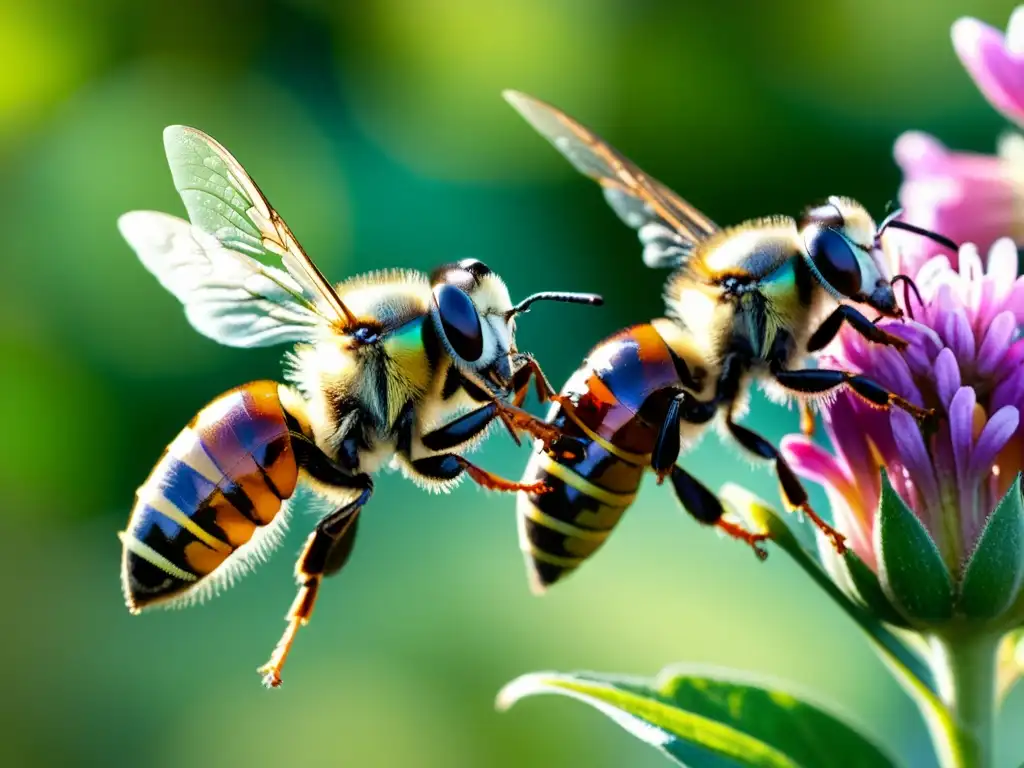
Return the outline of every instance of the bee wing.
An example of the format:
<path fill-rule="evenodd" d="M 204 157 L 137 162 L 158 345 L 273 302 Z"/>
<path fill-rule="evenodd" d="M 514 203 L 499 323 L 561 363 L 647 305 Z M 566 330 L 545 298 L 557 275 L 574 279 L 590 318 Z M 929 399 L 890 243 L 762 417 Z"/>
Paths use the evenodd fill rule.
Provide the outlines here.
<path fill-rule="evenodd" d="M 695 245 L 718 230 L 717 225 L 663 184 L 652 178 L 591 131 L 553 106 L 516 91 L 506 91 L 503 96 L 530 124 L 559 150 L 577 170 L 602 184 L 606 200 L 624 222 L 637 230 L 644 247 L 644 262 L 651 267 L 679 266 L 683 263 Z"/>
<path fill-rule="evenodd" d="M 311 339 L 327 320 L 299 283 L 288 272 L 265 265 L 250 257 L 229 249 L 216 237 L 179 218 L 158 212 L 136 211 L 122 215 L 118 221 L 119 229 L 146 268 L 184 305 L 187 318 L 197 331 L 222 344 L 238 347 L 254 347 Z"/>
<path fill-rule="evenodd" d="M 329 322 L 343 327 L 356 324 L 357 320 L 339 298 L 330 284 L 299 244 L 282 218 L 271 206 L 256 184 L 232 155 L 213 138 L 196 129 L 184 126 L 169 126 L 164 132 L 165 149 L 174 181 L 194 226 L 217 239 L 223 247 L 254 258 L 280 263 L 301 289 L 303 294 Z"/>

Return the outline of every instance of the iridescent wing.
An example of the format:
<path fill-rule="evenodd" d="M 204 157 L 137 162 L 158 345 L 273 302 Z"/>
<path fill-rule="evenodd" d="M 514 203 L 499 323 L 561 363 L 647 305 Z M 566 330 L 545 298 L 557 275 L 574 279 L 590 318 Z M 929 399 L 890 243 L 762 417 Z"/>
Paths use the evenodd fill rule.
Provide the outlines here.
<path fill-rule="evenodd" d="M 529 123 L 561 152 L 578 171 L 595 180 L 602 186 L 606 200 L 623 221 L 637 231 L 644 248 L 644 261 L 650 267 L 677 267 L 685 263 L 695 245 L 720 229 L 715 223 L 660 182 L 652 178 L 591 131 L 553 106 L 516 91 L 506 91 L 503 96 Z"/>
<path fill-rule="evenodd" d="M 331 328 L 342 331 L 357 321 L 240 164 L 215 140 L 196 129 L 173 125 L 164 130 L 165 149 L 175 184 L 187 209 L 191 223 L 164 214 L 142 211 L 127 213 L 118 220 L 120 230 L 147 269 L 185 306 L 188 319 L 198 331 L 227 346 L 252 347 L 313 338 L 318 329 Z"/>

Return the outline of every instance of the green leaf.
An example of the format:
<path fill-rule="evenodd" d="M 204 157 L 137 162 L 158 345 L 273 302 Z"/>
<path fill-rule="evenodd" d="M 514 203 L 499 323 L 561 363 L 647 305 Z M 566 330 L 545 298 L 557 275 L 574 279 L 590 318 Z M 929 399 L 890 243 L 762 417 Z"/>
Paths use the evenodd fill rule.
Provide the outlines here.
<path fill-rule="evenodd" d="M 654 681 L 580 673 L 568 674 L 540 673 L 523 676 L 509 684 L 499 695 L 498 704 L 503 710 L 526 696 L 547 693 L 566 695 L 593 706 L 635 736 L 652 745 L 683 766 L 702 750 L 744 765 L 771 768 L 814 767 L 833 763 L 837 754 L 842 756 L 844 766 L 871 768 L 895 765 L 894 761 L 875 744 L 823 709 L 758 681 L 722 679 L 719 673 L 677 667 L 665 671 Z"/>
<path fill-rule="evenodd" d="M 1024 576 L 1024 502 L 1021 491 L 1021 475 L 1019 472 L 1014 482 L 989 518 L 965 569 L 957 607 L 959 612 L 968 617 L 982 619 L 994 618 L 1001 615 L 1017 598 Z"/>
<path fill-rule="evenodd" d="M 884 469 L 881 472 L 882 491 L 875 526 L 875 549 L 878 554 L 880 583 L 886 595 L 895 607 L 912 621 L 925 622 L 943 621 L 952 617 L 954 596 L 952 578 L 935 543 L 922 523 L 893 488 Z"/>

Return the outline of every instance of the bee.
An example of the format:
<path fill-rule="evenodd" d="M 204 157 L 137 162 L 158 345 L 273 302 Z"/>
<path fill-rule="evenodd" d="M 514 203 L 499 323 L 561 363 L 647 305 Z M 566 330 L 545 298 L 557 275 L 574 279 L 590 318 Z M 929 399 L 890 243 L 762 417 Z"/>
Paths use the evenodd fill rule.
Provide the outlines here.
<path fill-rule="evenodd" d="M 634 499 L 645 471 L 654 471 L 660 484 L 667 476 L 680 503 L 697 520 L 748 544 L 764 559 L 763 536 L 724 519 L 724 507 L 715 494 L 677 463 L 681 452 L 697 443 L 712 422 L 755 458 L 773 462 L 787 508 L 804 513 L 842 553 L 844 537 L 814 513 L 804 487 L 779 451 L 765 438 L 737 422 L 747 405 L 750 384 L 759 382 L 776 395 L 800 399 L 805 432 L 814 426 L 806 401 L 846 387 L 878 408 L 900 407 L 922 421 L 933 414 L 859 374 L 801 366 L 827 345 L 845 323 L 873 342 L 901 349 L 907 342 L 866 318 L 853 304 L 868 305 L 885 318 L 902 317 L 892 285 L 901 279 L 917 290 L 907 276 L 888 277 L 880 236 L 889 226 L 917 232 L 955 249 L 953 242 L 889 216 L 877 227 L 864 206 L 846 197 L 834 197 L 805 211 L 800 220 L 774 215 L 723 229 L 577 122 L 552 106 L 517 92 L 505 92 L 509 103 L 581 172 L 599 183 L 612 210 L 639 234 L 646 266 L 673 269 L 663 292 L 668 316 L 622 330 L 599 343 L 554 399 L 547 421 L 565 434 L 581 440 L 587 449 L 571 459 L 538 449 L 531 456 L 522 483 L 543 483 L 550 492 L 540 495 L 526 488 L 516 498 L 519 535 L 534 592 L 540 592 L 576 569 L 602 545 Z"/>
<path fill-rule="evenodd" d="M 256 380 L 221 395 L 201 410 L 168 447 L 138 492 L 126 529 L 118 535 L 123 545 L 122 584 L 128 609 L 134 614 L 153 606 L 178 606 L 208 598 L 260 559 L 281 539 L 289 499 L 304 485 L 333 506 L 309 536 L 295 566 L 299 592 L 288 613 L 286 630 L 261 672 L 265 685 L 276 687 L 298 629 L 309 621 L 323 577 L 339 572 L 351 555 L 361 511 L 373 494 L 372 474 L 386 465 L 397 466 L 408 477 L 429 490 L 448 490 L 465 475 L 488 490 L 544 492 L 541 483 L 518 484 L 482 469 L 463 456 L 495 422 L 503 423 L 516 441 L 520 431 L 569 456 L 573 447 L 550 426 L 521 409 L 532 379 L 541 401 L 553 393 L 535 359 L 515 348 L 515 319 L 540 300 L 600 305 L 599 295 L 544 291 L 513 305 L 504 282 L 482 262 L 470 259 L 441 266 L 429 275 L 411 271 L 380 271 L 331 285 L 241 165 L 216 140 L 193 128 L 172 125 L 163 134 L 172 175 L 191 222 L 158 212 L 135 211 L 119 218 L 119 230 L 145 266 L 182 304 L 193 328 L 217 342 L 240 348 L 296 342 L 288 358 L 288 384 Z"/>

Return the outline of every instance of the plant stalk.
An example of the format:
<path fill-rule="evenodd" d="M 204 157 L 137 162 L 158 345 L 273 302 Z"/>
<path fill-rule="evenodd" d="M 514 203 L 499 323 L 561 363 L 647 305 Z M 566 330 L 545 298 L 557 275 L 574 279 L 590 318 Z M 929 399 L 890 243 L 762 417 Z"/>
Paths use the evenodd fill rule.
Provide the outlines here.
<path fill-rule="evenodd" d="M 948 711 L 949 718 L 928 717 L 928 723 L 941 768 L 992 768 L 995 729 L 998 649 L 999 636 L 985 636 L 971 637 L 933 637 L 930 642 L 931 652 L 930 662 L 938 689 L 937 693 Z"/>

